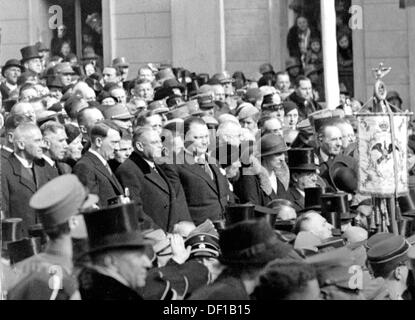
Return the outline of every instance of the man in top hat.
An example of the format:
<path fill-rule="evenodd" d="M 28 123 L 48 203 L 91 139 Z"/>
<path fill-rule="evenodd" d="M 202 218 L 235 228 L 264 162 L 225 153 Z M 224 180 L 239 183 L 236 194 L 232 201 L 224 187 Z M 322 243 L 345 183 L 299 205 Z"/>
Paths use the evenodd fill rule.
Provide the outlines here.
<path fill-rule="evenodd" d="M 37 161 L 42 159 L 43 155 L 43 138 L 40 129 L 35 125 L 31 123 L 22 123 L 16 129 L 13 136 L 14 152 L 6 159 L 2 158 L 2 172 L 1 176 L 2 182 L 2 209 L 6 217 L 13 217 L 23 219 L 23 235 L 26 236 L 28 227 L 32 225 L 36 224 L 38 218 L 35 214 L 33 209 L 29 205 L 29 200 L 37 190 L 53 178 L 49 174 L 43 166 L 39 166 Z"/>
<path fill-rule="evenodd" d="M 151 262 L 146 253 L 146 247 L 152 243 L 145 240 L 139 226 L 139 213 L 134 203 L 111 206 L 106 209 L 83 212 L 89 240 L 89 254 L 93 264 L 84 267 L 78 277 L 81 296 L 83 300 L 118 300 L 139 301 L 143 299 L 136 290 L 145 286 L 148 270 L 151 266 Z"/>
<path fill-rule="evenodd" d="M 190 214 L 196 226 L 201 224 L 208 219 L 212 221 L 220 220 L 231 197 L 227 180 L 220 172 L 215 160 L 209 156 L 208 151 L 210 143 L 210 137 L 208 128 L 205 122 L 199 118 L 191 117 L 184 122 L 185 145 L 186 149 L 180 156 L 176 164 L 164 166 L 165 172 L 171 181 L 173 185 L 181 184 L 184 190 Z"/>
<path fill-rule="evenodd" d="M 24 68 L 17 59 L 12 59 L 7 61 L 5 65 L 2 68 L 2 75 L 6 80 L 0 84 L 0 90 L 3 101 L 9 99 L 10 93 L 18 89 L 17 81 L 18 79 L 24 71 Z"/>
<path fill-rule="evenodd" d="M 160 135 L 151 128 L 143 128 L 138 130 L 134 133 L 133 140 L 134 151 L 128 160 L 117 169 L 116 174 L 123 187 L 129 189 L 131 199 L 139 203 L 143 203 L 143 210 L 157 226 L 166 232 L 173 232 L 175 225 L 185 221 L 192 221 L 189 212 L 184 192 L 181 183 L 173 186 L 170 182 L 163 169 L 157 162 L 162 158 L 163 146 Z"/>
<path fill-rule="evenodd" d="M 295 86 L 295 92 L 288 97 L 287 100 L 293 102 L 297 105 L 299 113 L 300 121 L 307 119 L 309 115 L 317 111 L 322 110 L 321 105 L 314 99 L 313 95 L 312 84 L 309 78 L 301 76 L 296 79 Z"/>
<path fill-rule="evenodd" d="M 42 58 L 38 51 L 38 50 L 37 46 L 28 46 L 21 49 L 21 51 L 22 58 L 21 62 L 25 69 L 34 73 L 37 75 L 41 74 L 43 70 L 41 58 Z"/>
<path fill-rule="evenodd" d="M 189 300 L 250 300 L 250 296 L 254 291 L 259 279 L 261 272 L 268 263 L 276 259 L 297 259 L 298 257 L 289 246 L 278 240 L 273 230 L 266 220 L 262 219 L 257 221 L 251 220 L 238 223 L 223 230 L 220 236 L 219 243 L 221 254 L 219 260 L 226 268 L 219 277 L 212 285 L 202 288 L 194 293 Z"/>
<path fill-rule="evenodd" d="M 96 196 L 89 195 L 76 176 L 66 175 L 55 179 L 42 187 L 30 200 L 30 207 L 36 211 L 49 239 L 44 252 L 23 261 L 17 267 L 22 273 L 17 285 L 9 292 L 8 299 L 13 300 L 59 300 L 80 299 L 76 281 L 72 277 L 73 265 L 73 250 L 71 236 L 75 234 L 86 236 L 86 232 L 83 219 L 77 216 L 81 210 L 93 206 L 98 200 Z"/>
<path fill-rule="evenodd" d="M 94 125 L 90 133 L 91 148 L 83 156 L 74 167 L 73 171 L 79 178 L 82 183 L 92 192 L 100 197 L 99 207 L 107 207 L 108 201 L 119 196 L 124 194 L 123 190 L 121 185 L 109 166 L 108 161 L 115 157 L 115 150 L 119 145 L 121 139 L 120 130 L 116 125 L 109 120 L 105 120 Z"/>
<path fill-rule="evenodd" d="M 305 189 L 309 188 L 313 188 L 317 186 L 318 178 L 317 171 L 317 167 L 315 163 L 315 157 L 313 149 L 309 148 L 310 149 L 293 149 L 288 151 L 288 164 L 290 171 L 290 177 L 291 181 L 290 186 L 288 191 L 296 207 L 296 211 L 300 211 L 305 209 Z"/>
<path fill-rule="evenodd" d="M 381 241 L 372 247 L 367 253 L 369 266 L 375 277 L 383 278 L 385 281 L 383 294 L 377 299 L 386 300 L 404 300 L 408 286 L 408 281 L 410 262 L 409 253 L 412 247 L 402 236 L 394 236 Z"/>

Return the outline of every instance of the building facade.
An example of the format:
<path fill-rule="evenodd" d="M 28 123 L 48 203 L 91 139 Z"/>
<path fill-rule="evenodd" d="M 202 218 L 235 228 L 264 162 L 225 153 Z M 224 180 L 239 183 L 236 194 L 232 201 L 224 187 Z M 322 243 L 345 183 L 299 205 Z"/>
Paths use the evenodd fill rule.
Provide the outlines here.
<path fill-rule="evenodd" d="M 139 66 L 149 62 L 170 64 L 199 72 L 215 73 L 225 69 L 231 72 L 242 70 L 250 77 L 259 78 L 258 69 L 259 65 L 266 62 L 271 62 L 277 71 L 283 69 L 287 58 L 286 38 L 289 28 L 294 24 L 294 14 L 290 8 L 291 0 L 94 0 L 102 17 L 102 45 L 104 62 L 108 65 L 115 56 L 127 56 L 131 64 L 131 74 L 135 74 Z M 373 93 L 373 82 L 372 70 L 382 62 L 394 69 L 385 79 L 391 89 L 396 90 L 400 93 L 408 110 L 415 102 L 415 98 L 409 94 L 415 90 L 415 8 L 399 9 L 399 0 L 353 0 L 352 4 L 361 9 L 355 18 L 361 19 L 361 28 L 353 30 L 354 82 L 356 98 L 366 101 Z M 51 6 L 61 3 L 73 5 L 74 11 L 63 12 L 65 19 L 73 15 L 74 29 L 78 54 L 82 38 L 82 24 L 86 0 L 0 0 L 0 21 L 1 35 L 0 62 L 4 63 L 7 59 L 20 56 L 19 48 L 41 40 L 49 44 L 53 36 L 49 23 L 53 13 L 49 12 Z"/>

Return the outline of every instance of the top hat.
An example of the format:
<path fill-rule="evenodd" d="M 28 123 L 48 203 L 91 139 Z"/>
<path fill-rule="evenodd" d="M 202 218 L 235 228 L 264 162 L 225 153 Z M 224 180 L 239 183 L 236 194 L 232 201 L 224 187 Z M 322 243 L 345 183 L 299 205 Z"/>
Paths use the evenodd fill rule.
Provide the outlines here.
<path fill-rule="evenodd" d="M 16 264 L 31 257 L 40 253 L 41 251 L 41 244 L 39 238 L 26 238 L 21 240 L 13 242 L 8 243 L 7 246 L 8 252 L 10 259 L 11 264 Z"/>
<path fill-rule="evenodd" d="M 28 46 L 23 48 L 19 51 L 21 51 L 22 59 L 22 63 L 23 63 L 29 60 L 38 58 L 40 59 L 41 57 L 38 50 L 37 46 Z"/>
<path fill-rule="evenodd" d="M 12 67 L 16 67 L 20 68 L 21 72 L 23 73 L 25 70 L 24 66 L 22 66 L 19 60 L 15 59 L 11 59 L 9 60 L 8 60 L 2 68 L 2 69 L 1 73 L 4 78 L 5 76 L 5 71 L 10 68 Z"/>
<path fill-rule="evenodd" d="M 284 153 L 290 150 L 292 148 L 287 147 L 283 137 L 277 135 L 269 134 L 261 138 L 261 157 L 264 157 L 272 155 Z"/>
<path fill-rule="evenodd" d="M 23 220 L 20 218 L 9 218 L 7 219 L 1 220 L 2 234 L 2 240 L 3 244 L 20 240 L 22 237 L 22 229 L 21 224 Z"/>
<path fill-rule="evenodd" d="M 223 265 L 230 265 L 241 266 L 245 265 L 262 266 L 276 259 L 282 259 L 287 257 L 292 250 L 290 246 L 285 244 L 279 240 L 270 225 L 264 219 L 241 222 L 231 226 L 221 232 L 219 243 L 221 251 L 221 256 L 219 259 Z"/>
<path fill-rule="evenodd" d="M 189 245 L 191 248 L 190 255 L 189 259 L 196 258 L 218 258 L 220 253 L 219 243 L 219 239 L 216 235 L 205 233 L 200 233 L 192 236 L 186 239 L 185 244 L 186 249 Z"/>
<path fill-rule="evenodd" d="M 357 214 L 351 214 L 349 204 L 348 198 L 348 194 L 344 193 L 334 193 L 332 194 L 326 194 L 321 196 L 322 211 L 322 215 L 333 213 L 335 213 L 339 216 L 342 221 L 352 220 Z"/>
<path fill-rule="evenodd" d="M 317 167 L 315 163 L 315 156 L 314 149 L 310 148 L 306 148 L 302 149 L 292 149 L 288 151 L 288 165 L 290 170 L 295 171 L 310 171 L 315 172 L 317 171 Z"/>
<path fill-rule="evenodd" d="M 250 204 L 246 204 L 242 205 L 229 205 L 226 210 L 225 214 L 227 227 L 244 221 L 265 219 L 269 223 L 271 227 L 273 227 L 277 218 L 277 214 L 276 214 L 275 210 L 268 208 L 254 205 Z"/>
<path fill-rule="evenodd" d="M 112 61 L 112 65 L 115 67 L 129 67 L 129 63 L 127 61 L 125 57 L 118 57 L 116 58 Z"/>
<path fill-rule="evenodd" d="M 313 188 L 308 188 L 304 190 L 305 194 L 305 209 L 301 211 L 304 212 L 315 210 L 321 210 L 321 196 L 326 193 L 325 192 L 325 188 L 317 187 Z"/>
<path fill-rule="evenodd" d="M 112 249 L 117 249 L 128 248 L 135 249 L 142 248 L 151 243 L 144 239 L 143 235 L 140 230 L 139 218 L 139 210 L 134 202 L 127 204 L 123 204 L 111 206 L 103 209 L 91 211 L 87 211 L 83 213 L 87 229 L 89 241 L 89 254 Z M 143 210 L 140 205 L 140 210 Z"/>
<path fill-rule="evenodd" d="M 405 195 L 398 198 L 399 205 L 403 216 L 406 216 L 415 217 L 415 191 L 414 189 L 410 189 L 409 193 Z"/>

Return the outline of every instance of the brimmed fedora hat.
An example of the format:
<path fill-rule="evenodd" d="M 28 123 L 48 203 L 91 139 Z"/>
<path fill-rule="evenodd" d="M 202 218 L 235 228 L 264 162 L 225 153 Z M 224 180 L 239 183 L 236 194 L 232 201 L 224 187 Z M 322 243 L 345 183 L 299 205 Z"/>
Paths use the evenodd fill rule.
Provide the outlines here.
<path fill-rule="evenodd" d="M 140 228 L 138 211 L 139 208 L 134 202 L 127 204 L 114 205 L 100 210 L 91 210 L 83 212 L 87 230 L 89 242 L 89 254 L 95 253 L 111 249 L 144 248 L 153 242 L 145 240 Z"/>
<path fill-rule="evenodd" d="M 292 250 L 290 246 L 285 244 L 279 240 L 268 222 L 263 219 L 257 221 L 253 220 L 238 223 L 227 228 L 221 232 L 219 243 L 221 251 L 221 257 L 218 258 L 222 264 L 229 266 L 241 266 L 245 265 L 262 266 L 276 259 L 282 259 L 287 257 Z"/>
<path fill-rule="evenodd" d="M 127 61 L 125 57 L 118 57 L 116 58 L 112 61 L 112 65 L 115 67 L 129 67 L 129 63 Z"/>
<path fill-rule="evenodd" d="M 129 120 L 134 118 L 134 115 L 130 114 L 130 113 L 125 105 L 121 104 L 115 104 L 117 105 L 107 107 L 102 109 L 103 114 L 105 118 L 105 119 L 112 120 Z"/>
<path fill-rule="evenodd" d="M 7 61 L 6 61 L 5 65 L 2 68 L 2 69 L 1 73 L 4 78 L 5 76 L 5 71 L 10 68 L 12 67 L 16 67 L 20 69 L 22 73 L 26 70 L 25 69 L 24 66 L 22 66 L 19 60 L 15 59 L 11 59 Z"/>
<path fill-rule="evenodd" d="M 260 144 L 261 148 L 260 152 L 261 157 L 264 157 L 277 154 L 282 154 L 292 149 L 288 147 L 287 146 L 283 137 L 277 135 L 269 134 L 261 138 L 261 142 Z"/>
<path fill-rule="evenodd" d="M 349 156 L 339 156 L 334 159 L 333 163 L 329 167 L 329 178 L 336 189 L 340 191 L 353 194 L 357 191 L 358 187 L 358 179 L 357 175 L 358 169 L 358 165 L 357 161 L 353 158 Z"/>
<path fill-rule="evenodd" d="M 310 148 L 304 148 L 300 149 L 292 149 L 288 151 L 288 165 L 290 170 L 297 171 L 310 171 L 315 172 L 317 171 L 317 167 L 315 163 L 315 154 L 314 149 Z"/>

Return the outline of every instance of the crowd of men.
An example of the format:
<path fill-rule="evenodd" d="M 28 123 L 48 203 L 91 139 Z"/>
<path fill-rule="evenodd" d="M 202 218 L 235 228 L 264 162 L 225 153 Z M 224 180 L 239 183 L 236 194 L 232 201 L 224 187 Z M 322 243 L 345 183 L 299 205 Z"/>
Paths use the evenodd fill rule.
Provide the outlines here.
<path fill-rule="evenodd" d="M 130 74 L 127 59 L 119 56 L 101 72 L 86 72 L 95 64 L 92 56 L 80 63 L 50 56 L 48 48 L 39 43 L 21 49 L 22 59 L 10 59 L 3 65 L 1 86 L 3 127 L 1 151 L 2 293 L 4 299 L 15 300 L 35 299 L 132 300 L 340 300 L 345 299 L 400 300 L 413 298 L 415 250 L 412 246 L 415 209 L 415 191 L 398 200 L 402 216 L 400 236 L 385 231 L 374 218 L 372 198 L 358 193 L 358 157 L 355 114 L 363 105 L 343 90 L 338 109 L 329 112 L 316 98 L 311 80 L 300 72 L 293 78 L 292 68 L 301 69 L 298 65 L 288 64 L 287 69 L 276 73 L 270 64 L 260 65 L 261 79 L 249 79 L 241 72 L 208 75 L 166 65 L 149 64 L 141 67 L 136 74 Z M 393 91 L 387 98 L 399 110 L 403 101 Z"/>

